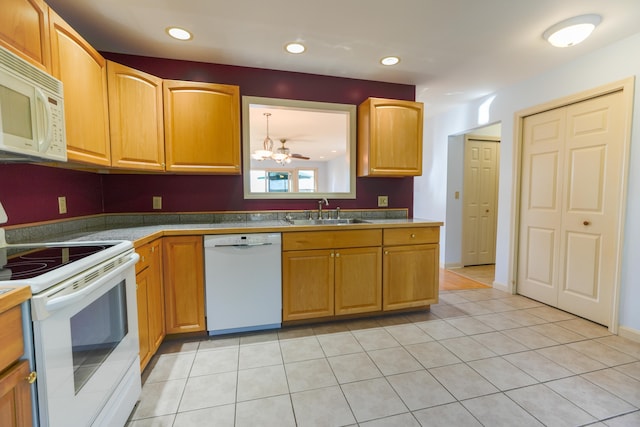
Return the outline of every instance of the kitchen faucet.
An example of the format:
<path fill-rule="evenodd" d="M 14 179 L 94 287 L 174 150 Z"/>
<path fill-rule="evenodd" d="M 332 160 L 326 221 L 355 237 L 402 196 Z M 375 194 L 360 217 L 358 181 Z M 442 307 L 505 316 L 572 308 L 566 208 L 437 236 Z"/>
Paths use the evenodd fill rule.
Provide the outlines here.
<path fill-rule="evenodd" d="M 323 203 L 327 206 L 330 204 L 326 198 L 322 198 L 322 199 L 318 201 L 318 219 L 323 219 Z"/>

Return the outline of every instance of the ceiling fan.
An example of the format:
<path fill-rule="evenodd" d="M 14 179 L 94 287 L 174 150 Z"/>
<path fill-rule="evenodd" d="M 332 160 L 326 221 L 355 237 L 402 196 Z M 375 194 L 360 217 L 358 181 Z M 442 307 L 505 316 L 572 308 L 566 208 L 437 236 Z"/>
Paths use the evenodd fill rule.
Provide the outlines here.
<path fill-rule="evenodd" d="M 282 145 L 275 150 L 271 157 L 273 159 L 280 164 L 289 163 L 291 162 L 291 159 L 296 159 L 309 160 L 310 157 L 295 153 L 290 153 L 290 149 L 284 146 L 287 140 L 283 138 L 280 141 Z"/>
<path fill-rule="evenodd" d="M 285 147 L 286 139 L 280 139 L 282 146 L 273 150 L 273 142 L 269 136 L 269 117 L 272 113 L 264 113 L 267 123 L 267 131 L 266 136 L 263 142 L 263 150 L 257 150 L 252 154 L 252 158 L 261 161 L 270 158 L 282 165 L 290 163 L 293 158 L 307 160 L 311 159 L 309 157 L 298 154 L 291 154 L 289 148 Z"/>

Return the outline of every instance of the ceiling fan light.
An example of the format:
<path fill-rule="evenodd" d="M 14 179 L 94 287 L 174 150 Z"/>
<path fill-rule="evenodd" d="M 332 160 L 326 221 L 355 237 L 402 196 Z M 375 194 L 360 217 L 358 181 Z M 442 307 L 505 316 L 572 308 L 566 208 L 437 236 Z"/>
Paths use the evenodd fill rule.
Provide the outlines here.
<path fill-rule="evenodd" d="M 600 23 L 602 19 L 599 15 L 592 14 L 575 17 L 562 21 L 548 28 L 543 34 L 543 38 L 556 47 L 569 47 L 578 44 L 586 39 L 592 33 L 596 26 Z"/>
<path fill-rule="evenodd" d="M 167 27 L 166 31 L 168 35 L 175 39 L 185 41 L 190 40 L 194 37 L 193 36 L 189 31 L 179 27 Z"/>

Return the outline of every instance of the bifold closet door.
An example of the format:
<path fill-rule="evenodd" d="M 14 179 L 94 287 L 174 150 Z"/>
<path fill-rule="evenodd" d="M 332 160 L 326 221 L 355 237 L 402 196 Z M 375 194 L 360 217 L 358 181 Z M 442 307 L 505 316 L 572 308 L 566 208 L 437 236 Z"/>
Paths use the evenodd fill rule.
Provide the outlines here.
<path fill-rule="evenodd" d="M 616 92 L 527 117 L 524 122 L 518 265 L 518 293 L 605 325 L 610 323 L 613 293 L 617 272 L 621 202 L 620 189 L 623 183 L 624 123 L 622 92 Z"/>

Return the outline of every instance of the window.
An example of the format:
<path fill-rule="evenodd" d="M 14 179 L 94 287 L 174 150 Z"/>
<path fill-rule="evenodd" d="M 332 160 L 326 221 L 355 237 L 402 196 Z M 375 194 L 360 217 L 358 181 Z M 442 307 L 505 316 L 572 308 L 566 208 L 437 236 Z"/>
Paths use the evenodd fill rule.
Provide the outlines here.
<path fill-rule="evenodd" d="M 250 186 L 251 192 L 268 193 L 309 192 L 317 192 L 317 173 L 315 169 L 276 170 L 277 169 L 261 170 L 254 169 L 250 171 Z"/>

